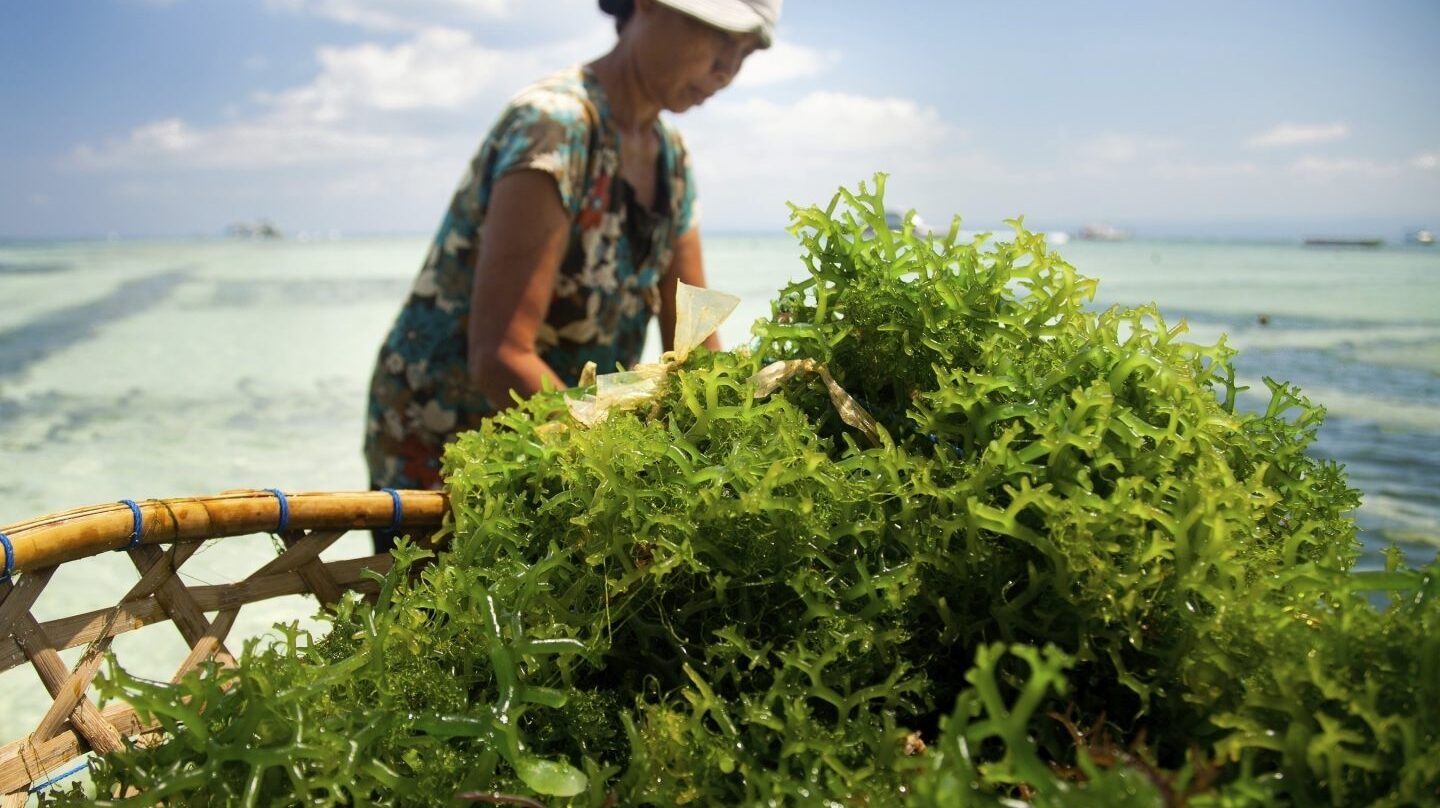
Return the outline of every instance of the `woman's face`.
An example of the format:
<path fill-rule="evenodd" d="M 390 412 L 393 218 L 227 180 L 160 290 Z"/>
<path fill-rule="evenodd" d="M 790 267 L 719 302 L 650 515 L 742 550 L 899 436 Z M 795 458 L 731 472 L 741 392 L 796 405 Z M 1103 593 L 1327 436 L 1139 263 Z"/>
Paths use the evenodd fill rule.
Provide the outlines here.
<path fill-rule="evenodd" d="M 648 93 L 666 110 L 678 113 L 699 105 L 732 81 L 746 58 L 760 46 L 759 36 L 752 34 L 741 34 L 720 30 L 681 13 L 647 0 L 637 0 L 635 16 L 626 30 L 636 37 L 636 53 L 643 83 Z"/>

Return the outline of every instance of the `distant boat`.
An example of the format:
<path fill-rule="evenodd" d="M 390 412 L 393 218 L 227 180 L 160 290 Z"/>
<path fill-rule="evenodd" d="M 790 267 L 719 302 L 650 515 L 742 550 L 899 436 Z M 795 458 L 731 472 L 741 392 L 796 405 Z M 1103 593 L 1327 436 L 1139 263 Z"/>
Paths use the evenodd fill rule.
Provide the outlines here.
<path fill-rule="evenodd" d="M 1362 238 L 1354 239 L 1321 237 L 1323 238 L 1305 238 L 1303 242 L 1304 246 L 1313 247 L 1358 248 L 1377 248 L 1383 245 L 1383 240 L 1378 238 Z"/>
<path fill-rule="evenodd" d="M 903 231 L 905 224 L 906 211 L 887 208 L 885 212 L 886 229 L 895 232 Z M 912 214 L 911 219 L 914 235 L 922 238 L 931 235 L 937 235 L 936 229 L 926 223 L 918 214 Z M 863 234 L 865 238 L 873 238 L 875 234 L 874 229 L 870 227 L 866 227 Z"/>
<path fill-rule="evenodd" d="M 1107 224 L 1091 224 L 1083 226 L 1078 234 L 1080 239 L 1090 241 L 1123 241 L 1130 239 L 1130 233 Z"/>
<path fill-rule="evenodd" d="M 228 237 L 240 239 L 261 239 L 268 240 L 284 238 L 284 233 L 271 222 L 265 219 L 261 219 L 254 222 L 234 222 L 225 229 Z"/>
<path fill-rule="evenodd" d="M 1419 229 L 1407 235 L 1407 242 L 1414 244 L 1427 246 L 1435 244 L 1435 233 L 1428 229 Z"/>
<path fill-rule="evenodd" d="M 903 231 L 906 212 L 898 209 L 887 208 L 885 212 L 886 225 L 891 231 Z M 918 236 L 926 236 L 935 232 L 934 228 L 928 224 L 916 213 L 911 218 L 914 233 Z"/>

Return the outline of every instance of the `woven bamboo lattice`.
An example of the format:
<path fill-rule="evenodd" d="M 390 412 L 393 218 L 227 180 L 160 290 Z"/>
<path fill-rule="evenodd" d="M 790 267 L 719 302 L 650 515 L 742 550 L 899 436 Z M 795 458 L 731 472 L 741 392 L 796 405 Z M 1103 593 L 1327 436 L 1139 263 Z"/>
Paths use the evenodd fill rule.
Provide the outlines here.
<path fill-rule="evenodd" d="M 0 748 L 0 808 L 24 805 L 30 788 L 75 758 L 92 751 L 103 754 L 122 747 L 125 738 L 141 739 L 159 727 L 145 724 L 127 704 L 114 703 L 101 710 L 86 694 L 115 637 L 153 623 L 170 622 L 191 650 L 175 673 L 176 680 L 208 659 L 235 664 L 224 642 L 242 606 L 282 596 L 309 593 L 328 605 L 348 590 L 372 594 L 377 587 L 363 570 L 388 571 L 391 560 L 388 554 L 323 563 L 318 555 L 351 529 L 400 527 L 402 533 L 428 537 L 439 528 L 448 509 L 444 493 L 426 491 L 282 494 L 272 491 L 243 491 L 205 497 L 108 504 L 43 517 L 0 528 L 11 544 L 12 578 L 0 581 L 0 674 L 28 661 L 51 695 L 52 704 L 31 733 Z M 114 550 L 126 550 L 138 573 L 138 581 L 115 606 L 42 623 L 30 611 L 60 564 Z M 230 584 L 187 586 L 177 572 L 207 539 L 276 532 L 286 549 L 242 580 Z M 58 651 L 86 646 L 74 667 L 64 664 Z"/>

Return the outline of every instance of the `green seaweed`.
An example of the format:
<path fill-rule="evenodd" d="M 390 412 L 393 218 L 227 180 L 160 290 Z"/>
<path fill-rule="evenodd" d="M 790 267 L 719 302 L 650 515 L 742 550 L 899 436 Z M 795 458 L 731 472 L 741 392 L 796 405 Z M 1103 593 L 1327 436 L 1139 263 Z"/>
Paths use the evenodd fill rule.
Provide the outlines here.
<path fill-rule="evenodd" d="M 1264 411 L 1241 411 L 1229 346 L 1192 344 L 1153 307 L 1091 309 L 1094 286 L 1017 221 L 1005 240 L 960 240 L 958 221 L 939 239 L 885 227 L 882 175 L 873 189 L 842 190 L 828 207 L 793 211 L 809 277 L 782 290 L 747 351 L 696 353 L 668 376 L 657 399 L 583 430 L 568 417 L 564 393 L 542 394 L 494 418 L 447 449 L 445 468 L 454 518 L 450 546 L 438 556 L 403 542 L 375 604 L 346 599 L 323 638 L 288 628 L 279 642 L 247 645 L 238 669 L 208 668 L 176 685 L 141 682 L 113 666 L 102 689 L 164 723 L 165 742 L 115 753 L 95 766 L 99 794 L 140 793 L 100 804 L 442 804 L 462 793 L 491 802 L 588 806 L 749 804 L 840 805 L 1419 805 L 1440 800 L 1440 563 L 1354 573 L 1356 494 L 1339 467 L 1309 453 L 1324 413 L 1289 385 L 1271 381 Z M 773 360 L 819 362 L 880 424 L 876 446 L 841 420 L 821 380 L 800 374 L 763 399 L 750 379 Z M 75 789 L 46 798 L 60 805 L 87 799 Z"/>

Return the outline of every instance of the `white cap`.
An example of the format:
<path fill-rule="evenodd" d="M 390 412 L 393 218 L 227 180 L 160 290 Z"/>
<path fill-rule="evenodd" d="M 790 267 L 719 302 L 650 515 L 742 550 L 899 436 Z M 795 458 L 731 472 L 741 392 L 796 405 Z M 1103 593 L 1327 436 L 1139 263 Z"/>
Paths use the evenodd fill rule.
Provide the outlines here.
<path fill-rule="evenodd" d="M 755 33 L 760 39 L 762 48 L 768 48 L 772 43 L 774 29 L 779 17 L 783 0 L 654 0 L 659 3 L 722 30 L 738 33 Z"/>

